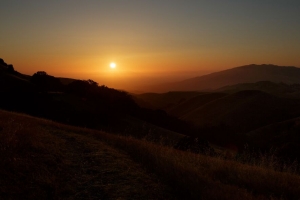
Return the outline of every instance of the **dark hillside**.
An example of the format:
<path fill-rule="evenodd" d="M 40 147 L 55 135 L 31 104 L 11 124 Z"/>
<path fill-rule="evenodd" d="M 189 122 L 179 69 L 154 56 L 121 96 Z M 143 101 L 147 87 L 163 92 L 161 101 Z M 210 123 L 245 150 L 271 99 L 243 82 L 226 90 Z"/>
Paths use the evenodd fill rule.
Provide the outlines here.
<path fill-rule="evenodd" d="M 228 127 L 233 131 L 239 133 L 244 133 L 272 123 L 299 116 L 300 114 L 300 103 L 298 100 L 281 98 L 259 91 L 241 91 L 210 102 L 202 106 L 183 116 L 182 119 L 188 120 L 193 122 L 200 126 L 213 126 L 224 125 Z"/>
<path fill-rule="evenodd" d="M 21 74 L 14 69 L 13 65 L 8 64 L 3 61 L 3 59 L 0 59 L 0 92 L 17 92 L 25 91 L 25 92 L 34 90 L 33 89 L 33 85 L 29 82 L 30 77 L 26 75 Z"/>
<path fill-rule="evenodd" d="M 76 79 L 68 78 L 59 78 L 61 77 L 58 78 L 63 85 L 67 85 L 75 81 L 76 81 Z"/>
<path fill-rule="evenodd" d="M 291 162 L 292 160 L 299 159 L 300 151 L 299 147 L 300 141 L 300 117 L 288 120 L 272 124 L 269 125 L 250 132 L 247 134 L 249 137 L 249 142 L 251 142 L 253 146 L 262 150 L 268 150 L 273 148 L 275 154 L 283 159 L 289 158 Z"/>
<path fill-rule="evenodd" d="M 163 184 L 156 175 L 150 174 L 139 164 L 133 161 L 131 157 L 123 151 L 108 145 L 104 139 L 100 140 L 90 135 L 90 130 L 66 126 L 49 121 L 9 112 L 0 111 L 0 199 L 114 199 L 175 199 L 171 193 L 170 187 Z"/>
<path fill-rule="evenodd" d="M 162 93 L 147 93 L 136 95 L 137 98 L 142 99 L 142 100 L 150 105 L 154 108 L 159 109 L 169 110 L 181 103 L 188 99 L 196 96 L 203 93 L 197 92 L 190 92 L 174 91 L 170 91 L 172 92 Z"/>
<path fill-rule="evenodd" d="M 184 116 L 186 114 L 210 102 L 223 97 L 227 95 L 228 94 L 222 93 L 204 93 L 186 100 L 170 109 L 169 113 L 178 117 Z"/>
<path fill-rule="evenodd" d="M 285 98 L 277 96 L 257 90 L 247 90 L 229 94 L 223 93 L 203 93 L 196 96 L 183 99 L 182 102 L 172 106 L 172 109 L 166 111 L 170 114 L 197 125 L 192 130 L 184 133 L 195 137 L 199 137 L 226 148 L 243 149 L 245 144 L 250 142 L 245 134 L 250 131 L 267 125 L 300 116 L 300 103 L 297 99 Z M 146 94 L 147 98 L 152 97 L 155 103 L 159 102 L 163 102 L 167 105 L 163 100 L 162 96 L 171 94 L 167 93 L 164 94 Z M 274 147 L 270 144 L 269 149 Z M 171 98 L 169 100 L 171 101 L 175 98 Z M 158 101 L 161 97 L 162 101 Z M 177 124 L 173 124 L 174 128 Z M 170 122 L 171 127 L 172 122 Z"/>
<path fill-rule="evenodd" d="M 223 87 L 216 90 L 214 91 L 219 92 L 233 93 L 245 90 L 257 90 L 272 94 L 283 97 L 298 98 L 300 98 L 300 84 L 292 84 L 278 83 L 267 81 L 259 81 L 261 82 L 251 83 L 244 83 L 233 85 Z"/>

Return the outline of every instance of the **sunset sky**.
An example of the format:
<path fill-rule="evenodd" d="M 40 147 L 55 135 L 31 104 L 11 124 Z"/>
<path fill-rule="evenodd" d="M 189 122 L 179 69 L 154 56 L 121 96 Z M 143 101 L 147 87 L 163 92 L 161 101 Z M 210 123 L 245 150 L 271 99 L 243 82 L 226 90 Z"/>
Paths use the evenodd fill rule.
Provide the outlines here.
<path fill-rule="evenodd" d="M 294 0 L 217 0 L 202 1 L 190 0 L 87 0 L 54 0 L 50 1 L 32 0 L 3 0 L 0 4 L 0 57 L 8 63 L 13 64 L 16 70 L 22 73 L 31 75 L 37 71 L 45 71 L 52 76 L 85 79 L 92 79 L 99 83 L 114 87 L 128 89 L 134 89 L 136 85 L 140 85 L 180 80 L 216 71 L 248 64 L 270 64 L 300 66 L 300 0 Z M 110 62 L 116 62 L 116 68 L 110 68 Z"/>

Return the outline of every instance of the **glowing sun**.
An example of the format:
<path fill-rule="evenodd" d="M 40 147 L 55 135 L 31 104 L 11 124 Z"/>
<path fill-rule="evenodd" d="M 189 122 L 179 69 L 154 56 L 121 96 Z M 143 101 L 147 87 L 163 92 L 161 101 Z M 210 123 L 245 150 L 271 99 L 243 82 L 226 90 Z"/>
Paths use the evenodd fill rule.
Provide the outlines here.
<path fill-rule="evenodd" d="M 114 69 L 115 67 L 116 69 L 116 64 L 114 63 L 110 63 L 110 68 Z"/>

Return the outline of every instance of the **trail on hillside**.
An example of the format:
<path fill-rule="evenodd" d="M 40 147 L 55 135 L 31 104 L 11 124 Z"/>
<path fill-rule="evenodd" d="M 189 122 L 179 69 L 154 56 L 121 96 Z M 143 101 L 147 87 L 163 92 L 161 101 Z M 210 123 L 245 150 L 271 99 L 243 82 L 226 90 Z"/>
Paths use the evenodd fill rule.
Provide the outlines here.
<path fill-rule="evenodd" d="M 4 113 L 0 112 L 1 137 L 0 146 L 0 157 L 3 161 L 0 165 L 0 199 L 17 199 L 21 198 L 30 199 L 174 199 L 171 194 L 172 192 L 169 187 L 161 183 L 157 176 L 146 171 L 141 165 L 134 162 L 127 154 L 108 145 L 104 142 L 93 138 L 84 133 L 77 134 L 75 130 L 69 129 L 64 126 L 55 126 L 51 122 L 9 113 Z"/>
<path fill-rule="evenodd" d="M 66 150 L 65 154 L 68 160 L 69 166 L 68 177 L 63 181 L 66 185 L 76 189 L 75 193 L 69 195 L 79 199 L 170 199 L 171 197 L 166 193 L 167 189 L 166 186 L 162 185 L 154 174 L 147 174 L 145 170 L 138 164 L 133 162 L 127 155 L 109 146 L 98 140 L 94 140 L 90 138 L 75 134 L 69 134 L 65 132 L 55 132 L 56 136 L 64 140 L 65 140 Z"/>

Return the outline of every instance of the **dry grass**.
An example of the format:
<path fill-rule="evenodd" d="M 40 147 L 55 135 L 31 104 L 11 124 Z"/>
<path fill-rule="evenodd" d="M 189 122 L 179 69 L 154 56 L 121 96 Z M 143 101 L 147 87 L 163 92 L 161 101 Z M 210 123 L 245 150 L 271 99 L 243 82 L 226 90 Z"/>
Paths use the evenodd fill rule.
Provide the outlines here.
<path fill-rule="evenodd" d="M 85 130 L 62 125 L 45 120 L 38 119 L 22 115 L 0 111 L 0 125 L 1 129 L 0 134 L 0 199 L 148 199 L 173 199 L 170 188 L 160 182 L 156 175 L 147 173 L 140 164 L 133 162 L 129 156 L 118 150 L 109 146 L 101 141 L 85 136 Z M 83 134 L 76 134 L 79 132 Z"/>
<path fill-rule="evenodd" d="M 129 137 L 118 136 L 102 132 L 63 125 L 48 121 L 0 111 L 0 127 L 4 127 L 0 133 L 1 137 L 1 160 L 5 160 L 1 164 L 0 194 L 7 195 L 1 197 L 11 197 L 15 194 L 25 194 L 36 199 L 40 197 L 79 198 L 87 197 L 92 199 L 97 197 L 91 196 L 96 190 L 101 194 L 107 194 L 102 198 L 113 199 L 117 198 L 114 194 L 118 193 L 123 194 L 123 199 L 142 199 L 151 194 L 154 187 L 156 195 L 149 198 L 158 199 L 171 198 L 169 187 L 159 182 L 158 177 L 166 184 L 173 188 L 173 193 L 180 199 L 300 199 L 300 178 L 297 174 L 276 171 L 262 166 L 245 164 L 236 161 L 179 151 L 172 148 L 159 145 L 143 140 L 139 140 Z M 107 184 L 101 184 L 100 180 L 105 180 L 104 171 L 114 175 L 107 177 Z M 148 169 L 146 174 L 136 163 L 140 163 Z M 25 189 L 21 187 L 24 183 L 30 185 Z M 4 131 L 9 129 L 9 133 L 5 137 Z M 131 158 L 125 157 L 125 153 L 129 154 Z M 80 169 L 79 175 L 74 177 L 74 173 L 78 173 Z M 118 181 L 127 178 L 127 182 Z M 97 167 L 102 163 L 107 163 L 103 166 Z M 142 186 L 149 185 L 148 190 Z M 136 187 L 135 193 L 131 190 Z M 126 172 L 132 169 L 131 173 Z M 6 185 L 2 183 L 12 183 Z M 132 184 L 133 188 L 128 186 Z"/>
<path fill-rule="evenodd" d="M 204 199 L 300 199 L 300 177 L 295 174 L 279 172 L 263 167 L 248 165 L 233 161 L 185 152 L 149 143 L 145 141 L 141 142 L 131 138 L 121 138 L 114 144 L 128 152 L 137 160 L 153 170 L 167 181 L 171 185 L 175 188 L 181 198 L 196 199 L 200 197 Z"/>
<path fill-rule="evenodd" d="M 183 152 L 172 148 L 159 145 L 143 140 L 139 140 L 129 137 L 116 136 L 106 133 L 91 131 L 87 131 L 83 133 L 88 134 L 109 144 L 129 153 L 135 161 L 142 163 L 151 171 L 156 173 L 175 189 L 176 194 L 179 198 L 192 199 L 284 199 L 300 199 L 300 178 L 297 174 L 288 172 L 280 172 L 273 169 L 273 165 L 267 164 L 267 161 L 262 160 L 262 163 L 255 163 L 255 165 L 246 164 L 236 161 L 223 159 L 222 157 L 212 157 L 196 154 L 189 152 Z"/>

